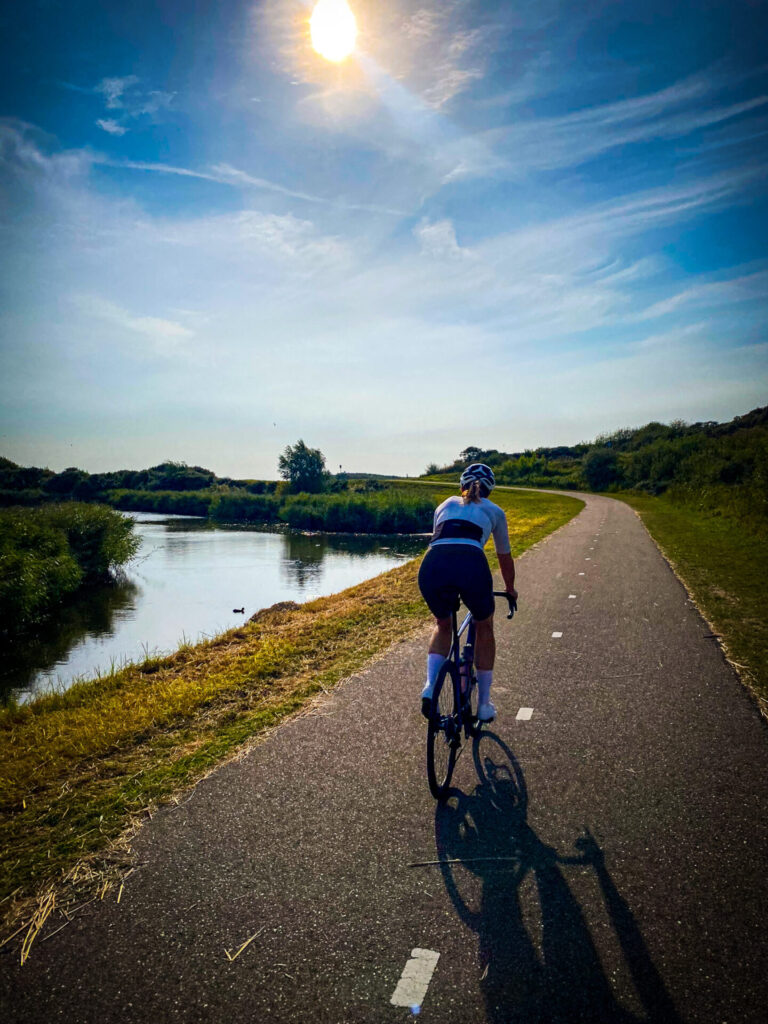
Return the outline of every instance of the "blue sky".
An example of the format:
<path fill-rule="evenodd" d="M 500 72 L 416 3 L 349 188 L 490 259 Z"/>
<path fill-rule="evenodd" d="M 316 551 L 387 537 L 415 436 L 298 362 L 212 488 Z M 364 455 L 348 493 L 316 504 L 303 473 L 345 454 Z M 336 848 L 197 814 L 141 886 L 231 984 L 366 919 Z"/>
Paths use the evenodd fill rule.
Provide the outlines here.
<path fill-rule="evenodd" d="M 330 468 L 416 474 L 430 461 L 449 461 L 468 443 L 509 450 L 590 439 L 597 433 L 658 419 L 727 419 L 768 401 L 768 174 L 768 16 L 759 2 L 494 3 L 459 0 L 350 1 L 360 29 L 357 50 L 340 66 L 321 59 L 308 42 L 309 3 L 291 2 L 29 0 L 4 11 L 0 79 L 0 401 L 0 452 L 24 464 L 101 469 L 144 466 L 169 458 L 207 465 L 221 474 L 275 477 L 279 450 L 300 437 L 325 452 Z"/>

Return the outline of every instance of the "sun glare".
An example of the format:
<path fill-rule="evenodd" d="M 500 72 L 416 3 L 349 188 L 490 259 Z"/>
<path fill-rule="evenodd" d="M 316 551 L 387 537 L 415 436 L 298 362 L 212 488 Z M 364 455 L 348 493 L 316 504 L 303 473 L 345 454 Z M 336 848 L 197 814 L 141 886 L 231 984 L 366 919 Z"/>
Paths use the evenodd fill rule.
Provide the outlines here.
<path fill-rule="evenodd" d="M 310 29 L 312 45 L 317 52 L 326 59 L 333 62 L 339 62 L 348 57 L 354 48 L 357 34 L 357 27 L 355 17 L 346 0 L 318 0 L 310 19 Z"/>

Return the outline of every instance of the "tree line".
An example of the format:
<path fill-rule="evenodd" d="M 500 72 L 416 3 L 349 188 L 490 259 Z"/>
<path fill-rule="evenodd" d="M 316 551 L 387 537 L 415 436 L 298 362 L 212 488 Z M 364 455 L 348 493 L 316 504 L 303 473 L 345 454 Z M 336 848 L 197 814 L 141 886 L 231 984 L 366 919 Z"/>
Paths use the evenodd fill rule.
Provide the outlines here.
<path fill-rule="evenodd" d="M 573 446 L 543 447 L 510 453 L 468 445 L 451 465 L 440 467 L 433 463 L 425 470 L 428 476 L 455 477 L 470 462 L 485 462 L 493 468 L 498 484 L 606 491 L 629 489 L 656 495 L 668 493 L 671 497 L 744 515 L 768 517 L 768 407 L 760 407 L 726 422 L 711 421 L 692 423 L 677 420 L 667 424 L 654 421 L 637 428 L 623 428 Z"/>

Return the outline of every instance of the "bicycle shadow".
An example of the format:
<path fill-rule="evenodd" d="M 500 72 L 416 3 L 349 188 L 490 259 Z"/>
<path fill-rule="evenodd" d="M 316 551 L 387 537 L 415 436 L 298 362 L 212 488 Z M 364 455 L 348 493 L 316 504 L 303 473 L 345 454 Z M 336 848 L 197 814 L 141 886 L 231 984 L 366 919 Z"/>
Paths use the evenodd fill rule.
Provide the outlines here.
<path fill-rule="evenodd" d="M 437 855 L 446 889 L 462 921 L 478 933 L 479 970 L 488 1021 L 495 1024 L 530 1024 L 534 1022 L 611 1024 L 680 1024 L 680 1019 L 649 954 L 634 917 L 615 886 L 605 866 L 603 852 L 587 828 L 574 844 L 578 853 L 566 857 L 540 840 L 527 821 L 527 794 L 523 772 L 508 746 L 495 733 L 484 731 L 474 740 L 473 753 L 478 783 L 469 795 L 452 788 L 446 802 L 437 806 L 435 825 Z M 568 885 L 561 868 L 572 864 L 593 869 L 644 1015 L 638 1016 L 619 1005 L 603 968 L 582 909 Z M 519 889 L 530 872 L 539 902 L 541 943 L 537 950 L 526 925 Z M 473 910 L 463 898 L 456 879 L 456 867 L 471 872 L 482 888 Z"/>

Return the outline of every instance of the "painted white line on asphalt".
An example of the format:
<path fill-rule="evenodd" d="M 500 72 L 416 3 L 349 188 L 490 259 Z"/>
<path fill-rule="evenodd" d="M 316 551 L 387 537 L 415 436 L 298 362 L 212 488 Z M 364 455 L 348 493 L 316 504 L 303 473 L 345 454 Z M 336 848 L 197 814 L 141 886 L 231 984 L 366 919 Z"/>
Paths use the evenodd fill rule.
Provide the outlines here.
<path fill-rule="evenodd" d="M 556 631 L 551 634 L 552 638 L 561 638 L 563 634 L 560 632 Z"/>
<path fill-rule="evenodd" d="M 586 560 L 591 560 L 591 556 L 590 558 L 589 556 L 584 559 Z"/>
<path fill-rule="evenodd" d="M 576 599 L 577 595 L 574 594 L 570 594 L 568 595 L 569 599 Z"/>
<path fill-rule="evenodd" d="M 533 708 L 521 707 L 518 712 L 516 716 L 516 720 L 521 721 L 527 721 L 531 719 L 533 712 Z"/>
<path fill-rule="evenodd" d="M 578 575 L 583 576 L 585 576 L 585 572 L 579 572 Z"/>
<path fill-rule="evenodd" d="M 438 960 L 440 955 L 438 952 L 419 948 L 414 948 L 411 952 L 411 957 L 406 964 L 390 1001 L 391 1005 L 408 1007 L 416 1011 L 422 1004 Z"/>

